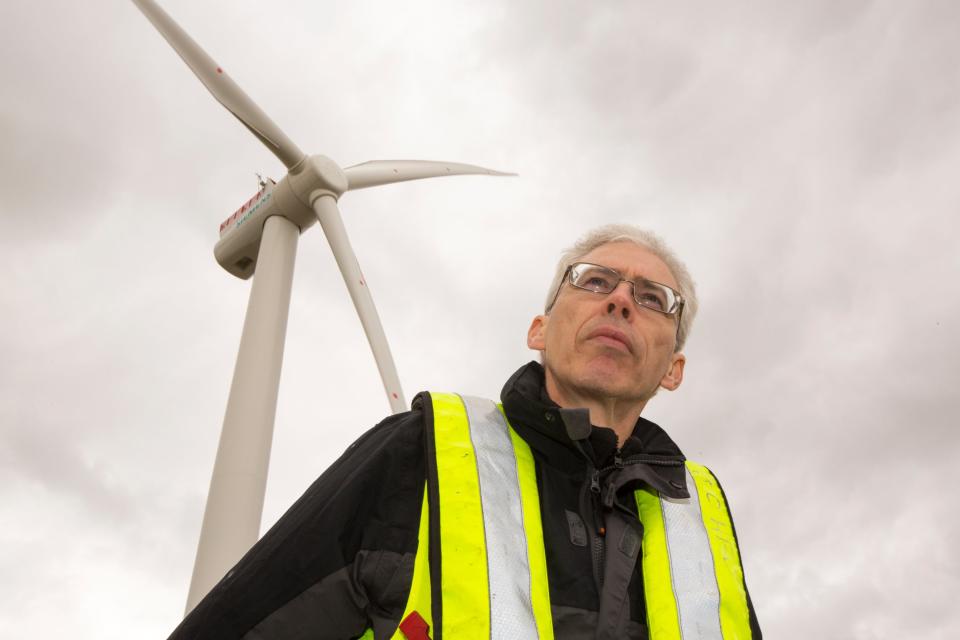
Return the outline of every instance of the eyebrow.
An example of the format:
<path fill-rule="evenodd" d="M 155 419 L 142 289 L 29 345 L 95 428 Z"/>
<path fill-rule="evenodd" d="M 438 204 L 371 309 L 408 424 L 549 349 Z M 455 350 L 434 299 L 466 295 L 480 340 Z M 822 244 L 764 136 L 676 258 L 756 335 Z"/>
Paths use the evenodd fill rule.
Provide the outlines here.
<path fill-rule="evenodd" d="M 642 275 L 632 276 L 620 269 L 606 265 L 587 261 L 582 260 L 572 263 L 573 264 L 582 263 L 591 264 L 609 269 L 618 273 L 622 277 L 628 280 L 632 280 L 655 283 L 670 287 L 676 291 L 679 292 L 678 286 L 671 285 L 658 279 L 654 279 L 648 278 Z"/>

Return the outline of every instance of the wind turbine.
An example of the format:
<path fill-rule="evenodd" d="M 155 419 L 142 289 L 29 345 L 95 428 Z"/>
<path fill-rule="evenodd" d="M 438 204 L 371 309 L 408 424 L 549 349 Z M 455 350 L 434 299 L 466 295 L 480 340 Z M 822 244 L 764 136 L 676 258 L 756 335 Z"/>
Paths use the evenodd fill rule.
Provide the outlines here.
<path fill-rule="evenodd" d="M 277 183 L 262 180 L 260 191 L 221 224 L 221 236 L 214 249 L 215 258 L 228 272 L 245 279 L 254 276 L 204 516 L 186 608 L 188 613 L 258 538 L 263 505 L 298 236 L 318 220 L 338 264 L 372 350 L 393 412 L 404 411 L 405 403 L 396 370 L 378 314 L 343 225 L 336 202 L 347 191 L 410 180 L 451 175 L 514 175 L 467 164 L 408 160 L 371 161 L 342 169 L 324 155 L 306 156 L 199 45 L 153 0 L 133 0 L 216 99 L 283 162 L 289 173 Z"/>

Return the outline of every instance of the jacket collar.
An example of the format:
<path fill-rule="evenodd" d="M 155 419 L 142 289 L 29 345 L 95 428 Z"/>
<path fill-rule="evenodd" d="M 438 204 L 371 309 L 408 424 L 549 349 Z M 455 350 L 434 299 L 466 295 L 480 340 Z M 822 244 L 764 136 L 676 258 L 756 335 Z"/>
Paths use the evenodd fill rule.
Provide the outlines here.
<path fill-rule="evenodd" d="M 543 366 L 536 362 L 530 362 L 519 369 L 506 383 L 501 393 L 501 399 L 506 414 L 511 423 L 532 447 L 536 448 L 547 457 L 548 462 L 562 468 L 583 470 L 584 454 L 595 468 L 601 469 L 615 464 L 617 438 L 612 429 L 594 426 L 590 423 L 588 409 L 560 408 L 546 393 Z M 622 461 L 645 458 L 674 462 L 686 460 L 682 452 L 661 427 L 640 416 L 631 435 L 619 453 Z"/>

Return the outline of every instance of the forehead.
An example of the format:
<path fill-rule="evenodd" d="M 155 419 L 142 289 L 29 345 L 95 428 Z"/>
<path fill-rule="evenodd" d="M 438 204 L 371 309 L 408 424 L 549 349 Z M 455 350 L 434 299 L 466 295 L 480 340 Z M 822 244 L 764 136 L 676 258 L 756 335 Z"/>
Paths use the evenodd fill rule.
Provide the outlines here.
<path fill-rule="evenodd" d="M 632 242 L 626 241 L 619 241 L 602 245 L 577 259 L 578 262 L 587 262 L 613 268 L 629 279 L 642 278 L 665 284 L 677 290 L 678 285 L 672 273 L 665 263 L 651 251 Z"/>

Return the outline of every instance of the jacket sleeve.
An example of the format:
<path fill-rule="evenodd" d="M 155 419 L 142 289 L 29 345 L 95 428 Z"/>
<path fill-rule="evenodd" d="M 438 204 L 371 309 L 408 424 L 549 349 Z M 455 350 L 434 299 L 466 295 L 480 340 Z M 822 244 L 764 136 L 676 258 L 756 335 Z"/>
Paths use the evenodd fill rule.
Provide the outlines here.
<path fill-rule="evenodd" d="M 418 410 L 387 418 L 356 441 L 345 452 L 219 582 L 174 631 L 169 640 L 245 640 L 342 639 L 358 637 L 370 627 L 381 637 L 397 627 L 409 590 L 416 547 L 421 502 L 425 484 L 423 417 Z"/>

